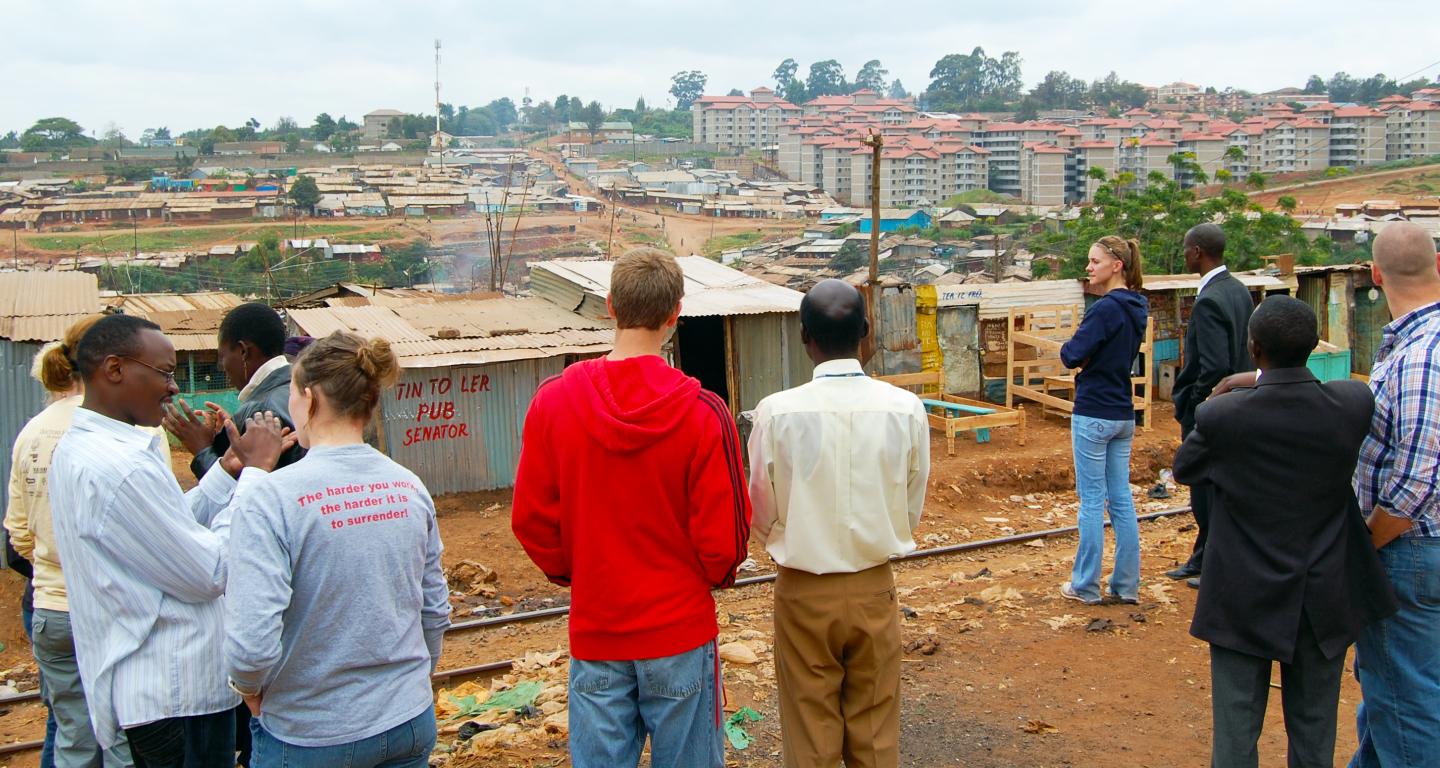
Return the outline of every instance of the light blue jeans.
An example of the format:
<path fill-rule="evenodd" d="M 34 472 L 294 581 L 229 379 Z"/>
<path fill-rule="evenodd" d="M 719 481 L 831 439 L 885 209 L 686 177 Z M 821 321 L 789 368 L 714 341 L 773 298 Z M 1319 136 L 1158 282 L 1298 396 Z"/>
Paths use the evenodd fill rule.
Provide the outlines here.
<path fill-rule="evenodd" d="M 651 741 L 651 764 L 656 768 L 722 768 L 724 761 L 716 645 L 712 641 L 690 651 L 666 657 L 633 661 L 587 661 L 572 658 L 569 675 L 570 755 L 574 768 L 623 768 L 637 766 L 647 735 Z"/>
<path fill-rule="evenodd" d="M 1079 542 L 1071 579 L 1073 590 L 1088 602 L 1101 600 L 1100 581 L 1105 538 L 1105 515 L 1107 507 L 1116 538 L 1115 566 L 1109 586 L 1112 595 L 1129 600 L 1138 597 L 1139 575 L 1139 540 L 1135 508 L 1129 485 L 1130 458 L 1135 426 L 1133 419 L 1109 420 L 1073 415 L 1072 420 L 1072 445 L 1080 507 L 1078 516 Z"/>
<path fill-rule="evenodd" d="M 1358 749 L 1349 765 L 1353 768 L 1411 768 L 1436 765 L 1440 758 L 1440 539 L 1424 537 L 1403 537 L 1378 550 L 1400 607 L 1396 615 L 1367 625 L 1357 643 L 1356 665 L 1363 698 L 1357 712 Z"/>
<path fill-rule="evenodd" d="M 429 708 L 412 719 L 383 733 L 353 742 L 327 747 L 301 747 L 283 742 L 264 729 L 259 718 L 251 718 L 250 725 L 252 740 L 251 768 L 426 768 L 437 738 L 437 730 L 433 708 Z M 342 707 L 345 702 L 335 702 Z"/>

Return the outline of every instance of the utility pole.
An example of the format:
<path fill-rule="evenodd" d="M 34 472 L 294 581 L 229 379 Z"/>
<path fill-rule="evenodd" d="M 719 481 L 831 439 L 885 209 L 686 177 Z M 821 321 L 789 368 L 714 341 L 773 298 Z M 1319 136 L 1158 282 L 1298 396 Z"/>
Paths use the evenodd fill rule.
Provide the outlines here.
<path fill-rule="evenodd" d="M 878 288 L 879 235 L 881 225 L 880 182 L 883 136 L 871 128 L 869 133 L 861 143 L 872 148 L 871 189 L 871 219 L 869 267 L 867 281 L 859 288 L 864 299 L 866 316 L 870 332 L 861 340 L 860 359 L 862 366 L 873 357 L 877 349 L 876 339 L 880 331 L 877 322 L 878 315 L 874 307 L 881 294 Z"/>
<path fill-rule="evenodd" d="M 995 233 L 992 238 L 992 246 L 994 253 L 993 269 L 994 283 L 1002 283 L 1004 270 L 1003 267 L 1003 260 L 1001 254 L 999 242 L 999 234 Z"/>
<path fill-rule="evenodd" d="M 440 90 L 440 58 L 441 42 L 438 38 L 434 40 L 435 56 L 435 132 L 432 143 L 439 159 L 440 170 L 444 172 L 443 153 L 443 147 L 441 135 Z"/>

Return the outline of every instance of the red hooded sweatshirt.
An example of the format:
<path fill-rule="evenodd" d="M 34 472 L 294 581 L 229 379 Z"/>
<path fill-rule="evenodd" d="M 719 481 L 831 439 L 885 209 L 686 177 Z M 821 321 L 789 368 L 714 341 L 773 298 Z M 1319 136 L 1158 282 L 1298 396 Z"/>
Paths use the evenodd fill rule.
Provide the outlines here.
<path fill-rule="evenodd" d="M 597 661 L 634 660 L 669 656 L 688 651 L 714 639 L 718 631 L 711 589 L 732 585 L 736 568 L 746 557 L 751 515 L 735 423 L 723 400 L 660 358 L 649 356 L 615 361 L 596 359 L 575 364 L 540 385 L 527 413 L 514 495 L 512 529 L 528 554 L 552 582 L 571 587 L 570 652 L 576 658 Z"/>

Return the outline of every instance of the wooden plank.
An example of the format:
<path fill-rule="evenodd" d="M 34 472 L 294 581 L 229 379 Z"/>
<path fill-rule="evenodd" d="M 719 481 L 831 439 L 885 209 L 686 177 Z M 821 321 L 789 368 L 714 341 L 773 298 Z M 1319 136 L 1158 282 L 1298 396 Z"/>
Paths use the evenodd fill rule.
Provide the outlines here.
<path fill-rule="evenodd" d="M 1057 408 L 1069 413 L 1073 411 L 1074 402 L 1049 395 L 1037 390 L 1026 387 L 1016 386 L 1014 390 L 1015 395 L 1045 405 Z"/>
<path fill-rule="evenodd" d="M 886 382 L 898 387 L 914 386 L 937 385 L 943 381 L 943 374 L 939 371 L 926 371 L 926 372 L 875 377 L 877 380 Z"/>
<path fill-rule="evenodd" d="M 997 413 L 996 409 L 980 407 L 948 402 L 922 398 L 921 403 L 928 407 L 936 407 L 946 409 L 947 411 L 964 412 L 983 415 Z"/>

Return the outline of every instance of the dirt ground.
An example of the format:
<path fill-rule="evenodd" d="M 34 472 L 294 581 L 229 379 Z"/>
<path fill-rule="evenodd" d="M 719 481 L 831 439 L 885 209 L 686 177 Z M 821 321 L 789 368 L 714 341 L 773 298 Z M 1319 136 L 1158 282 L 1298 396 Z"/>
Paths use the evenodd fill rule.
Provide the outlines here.
<path fill-rule="evenodd" d="M 1360 203 L 1366 200 L 1391 200 L 1403 205 L 1414 203 L 1435 203 L 1436 193 L 1416 188 L 1414 184 L 1427 183 L 1440 190 L 1440 167 L 1431 165 L 1373 174 L 1364 174 L 1308 183 L 1298 186 L 1280 184 L 1271 189 L 1252 195 L 1252 201 L 1268 209 L 1276 209 L 1279 197 L 1292 196 L 1297 202 L 1296 214 L 1310 214 L 1333 215 L 1336 204 Z"/>
<path fill-rule="evenodd" d="M 1188 514 L 1142 523 L 1142 597 L 1140 606 L 1085 606 L 1059 598 L 1058 585 L 1067 579 L 1075 545 L 1074 535 L 901 564 L 896 567 L 901 603 L 914 614 L 904 620 L 904 641 L 929 645 L 934 653 L 908 652 L 903 665 L 903 764 L 909 766 L 1201 766 L 1207 763 L 1209 730 L 1208 649 L 1187 633 L 1196 593 L 1162 575 L 1188 552 L 1194 533 Z M 962 439 L 956 457 L 946 457 L 942 438 L 932 442 L 933 466 L 926 511 L 916 538 L 924 548 L 1074 524 L 1076 510 L 1067 424 L 1054 417 L 1042 421 L 1032 408 L 1026 445 L 1018 446 L 1014 429 L 996 429 L 989 444 Z M 509 533 L 509 492 L 456 494 L 437 499 L 447 568 L 469 559 L 497 571 L 496 597 L 456 599 L 456 620 L 565 603 L 566 591 L 545 582 Z M 771 587 L 762 585 L 718 593 L 723 642 L 742 639 L 760 652 L 758 665 L 724 665 L 730 709 L 750 706 L 765 718 L 748 729 L 755 741 L 747 750 L 727 752 L 731 766 L 778 766 L 778 714 L 771 652 Z M 442 670 L 566 648 L 566 622 L 554 620 L 453 634 L 447 638 Z M 1131 468 L 1141 513 L 1185 505 L 1185 489 L 1172 486 L 1170 499 L 1150 499 L 1145 492 L 1172 459 L 1179 434 L 1166 406 L 1159 406 L 1153 430 L 1138 433 Z M 18 620 L 19 581 L 9 571 L 0 576 L 0 603 L 17 607 L 0 618 L 0 676 L 22 690 L 33 688 L 33 665 Z M 566 765 L 563 735 L 518 748 L 473 753 L 450 732 L 441 738 L 449 766 Z M 0 714 L 0 743 L 40 738 L 44 712 L 36 705 L 15 705 Z M 1261 765 L 1282 765 L 1285 751 L 1277 690 L 1263 735 Z M 1354 746 L 1353 712 L 1359 690 L 1347 675 L 1342 693 L 1337 759 L 1343 762 Z M 36 766 L 36 752 L 0 758 L 0 766 Z M 774 570 L 768 556 L 752 542 L 756 573 Z M 177 476 L 189 480 L 182 453 L 176 459 Z"/>

